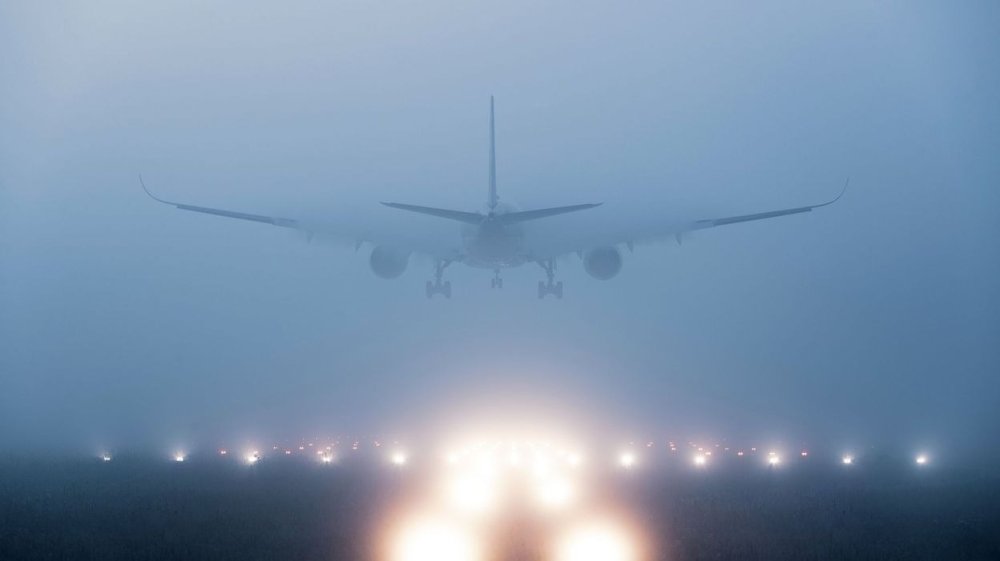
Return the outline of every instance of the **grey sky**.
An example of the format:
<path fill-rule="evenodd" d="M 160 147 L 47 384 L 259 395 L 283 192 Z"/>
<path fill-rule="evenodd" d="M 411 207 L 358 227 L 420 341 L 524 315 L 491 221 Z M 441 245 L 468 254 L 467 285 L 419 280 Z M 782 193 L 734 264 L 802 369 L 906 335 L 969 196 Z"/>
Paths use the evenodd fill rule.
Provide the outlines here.
<path fill-rule="evenodd" d="M 995 440 L 999 432 L 1000 312 L 1000 78 L 996 64 L 1000 7 L 995 2 L 758 3 L 460 2 L 172 2 L 155 8 L 141 2 L 12 2 L 0 4 L 0 436 L 11 443 L 54 442 L 61 446 L 122 445 L 337 430 L 386 430 L 480 410 L 603 423 L 610 430 L 859 443 L 893 440 L 939 446 Z M 529 207 L 605 200 L 605 206 L 565 221 L 572 227 L 654 220 L 683 211 L 706 218 L 820 202 L 834 195 L 848 174 L 853 185 L 841 203 L 811 214 L 700 232 L 681 246 L 669 243 L 638 247 L 617 279 L 604 283 L 588 278 L 575 256 L 560 264 L 566 299 L 538 302 L 533 291 L 542 271 L 533 265 L 509 272 L 503 293 L 489 291 L 489 272 L 453 268 L 454 299 L 427 301 L 422 294 L 431 266 L 418 260 L 395 282 L 374 278 L 363 250 L 312 243 L 275 228 L 176 211 L 145 199 L 135 178 L 140 171 L 162 196 L 191 203 L 293 216 L 303 213 L 401 231 L 422 227 L 448 234 L 453 225 L 380 208 L 381 199 L 477 210 L 486 198 L 488 98 L 497 95 L 498 182 L 502 198 Z"/>

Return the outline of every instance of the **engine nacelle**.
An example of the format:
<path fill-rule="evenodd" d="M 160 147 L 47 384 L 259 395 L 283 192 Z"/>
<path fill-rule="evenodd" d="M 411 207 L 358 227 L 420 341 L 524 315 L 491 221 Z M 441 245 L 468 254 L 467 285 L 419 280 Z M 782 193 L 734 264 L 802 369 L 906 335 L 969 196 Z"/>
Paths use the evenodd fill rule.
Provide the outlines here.
<path fill-rule="evenodd" d="M 402 275 L 405 271 L 407 267 L 410 254 L 388 246 L 380 246 L 374 248 L 370 256 L 370 266 L 373 272 L 379 277 L 385 279 L 395 279 Z"/>
<path fill-rule="evenodd" d="M 608 280 L 616 276 L 622 268 L 623 260 L 620 252 L 615 247 L 600 247 L 586 252 L 583 257 L 584 268 L 587 273 L 594 278 L 601 280 Z"/>

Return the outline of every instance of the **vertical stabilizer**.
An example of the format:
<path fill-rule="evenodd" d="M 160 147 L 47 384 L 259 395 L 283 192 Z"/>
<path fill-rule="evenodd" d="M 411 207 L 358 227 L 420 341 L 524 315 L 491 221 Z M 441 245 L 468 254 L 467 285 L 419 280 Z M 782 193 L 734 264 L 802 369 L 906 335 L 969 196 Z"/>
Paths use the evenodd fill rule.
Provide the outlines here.
<path fill-rule="evenodd" d="M 491 95 L 490 102 L 490 143 L 489 166 L 489 181 L 488 208 L 492 211 L 496 208 L 499 198 L 497 194 L 496 179 L 495 135 L 494 114 L 494 99 Z"/>

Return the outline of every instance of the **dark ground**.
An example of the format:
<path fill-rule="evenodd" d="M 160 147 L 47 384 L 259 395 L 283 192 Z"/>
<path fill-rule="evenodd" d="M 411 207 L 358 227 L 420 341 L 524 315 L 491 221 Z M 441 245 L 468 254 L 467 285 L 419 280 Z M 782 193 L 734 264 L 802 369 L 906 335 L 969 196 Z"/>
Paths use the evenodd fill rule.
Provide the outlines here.
<path fill-rule="evenodd" d="M 372 560 L 372 535 L 392 505 L 406 494 L 412 474 L 364 464 L 322 466 L 304 461 L 264 461 L 253 467 L 213 458 L 176 464 L 158 459 L 121 457 L 107 464 L 94 459 L 60 460 L 0 459 L 0 560 L 31 559 L 114 559 Z M 872 462 L 847 468 L 826 461 L 772 469 L 733 461 L 700 472 L 680 466 L 649 467 L 609 478 L 602 489 L 638 522 L 649 539 L 652 559 L 839 560 L 1000 560 L 1000 477 L 988 471 Z"/>

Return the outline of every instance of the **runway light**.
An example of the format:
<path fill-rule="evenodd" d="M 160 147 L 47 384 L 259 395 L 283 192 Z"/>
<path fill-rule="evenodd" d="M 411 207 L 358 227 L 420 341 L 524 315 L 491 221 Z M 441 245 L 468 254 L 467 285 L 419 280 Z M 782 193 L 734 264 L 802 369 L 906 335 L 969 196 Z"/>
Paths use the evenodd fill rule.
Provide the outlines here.
<path fill-rule="evenodd" d="M 252 465 L 258 462 L 260 458 L 258 451 L 254 451 L 246 455 L 245 459 L 246 463 Z"/>
<path fill-rule="evenodd" d="M 915 463 L 919 465 L 924 465 L 928 463 L 929 459 L 925 454 L 919 454 L 915 459 Z"/>
<path fill-rule="evenodd" d="M 456 528 L 440 522 L 426 521 L 414 525 L 403 532 L 396 546 L 393 557 L 393 561 L 476 561 L 480 557 L 472 540 Z"/>
<path fill-rule="evenodd" d="M 781 462 L 781 458 L 776 453 L 770 452 L 767 460 L 768 464 L 772 466 L 778 466 Z"/>
<path fill-rule="evenodd" d="M 853 456 L 849 455 L 844 455 L 841 460 L 843 465 L 849 465 L 853 464 L 854 459 Z"/>
<path fill-rule="evenodd" d="M 112 460 L 112 456 L 109 454 L 105 453 L 101 455 L 101 457 L 102 461 L 106 462 L 110 462 Z"/>
<path fill-rule="evenodd" d="M 220 449 L 219 452 L 220 455 L 227 455 L 228 453 L 229 452 L 225 449 Z"/>
<path fill-rule="evenodd" d="M 693 461 L 695 465 L 701 467 L 701 466 L 705 466 L 707 462 L 707 459 L 705 455 L 699 455 L 701 454 L 694 456 Z"/>
<path fill-rule="evenodd" d="M 183 453 L 179 452 L 174 455 L 174 461 L 179 463 L 185 461 L 186 457 Z"/>
<path fill-rule="evenodd" d="M 800 454 L 801 457 L 808 457 L 808 452 L 806 451 L 802 451 Z"/>
<path fill-rule="evenodd" d="M 579 529 L 567 536 L 557 549 L 556 561 L 632 561 L 635 557 L 632 547 L 625 537 L 611 528 L 603 526 L 592 526 Z"/>
<path fill-rule="evenodd" d="M 636 459 L 634 454 L 630 452 L 623 452 L 619 457 L 619 465 L 626 469 L 630 469 L 635 466 Z"/>
<path fill-rule="evenodd" d="M 393 465 L 400 466 L 404 466 L 407 462 L 408 459 L 406 454 L 400 451 L 396 451 L 391 455 L 390 460 Z"/>
<path fill-rule="evenodd" d="M 321 462 L 327 464 L 332 463 L 333 459 L 333 458 L 330 454 L 325 454 L 321 456 Z"/>

